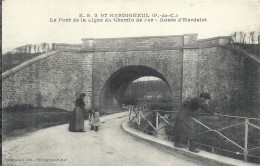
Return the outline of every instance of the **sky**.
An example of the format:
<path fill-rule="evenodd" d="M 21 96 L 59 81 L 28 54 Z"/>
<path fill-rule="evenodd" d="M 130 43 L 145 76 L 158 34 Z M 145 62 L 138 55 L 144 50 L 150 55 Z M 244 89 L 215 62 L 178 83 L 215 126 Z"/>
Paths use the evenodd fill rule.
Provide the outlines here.
<path fill-rule="evenodd" d="M 104 38 L 127 37 L 150 36 L 161 36 L 182 35 L 188 33 L 198 33 L 198 39 L 209 38 L 219 36 L 227 36 L 236 31 L 242 31 L 246 32 L 253 31 L 260 32 L 260 1 L 232 0 L 227 1 L 223 0 L 181 0 L 138 0 L 134 1 L 126 0 L 72 0 L 6 0 L 2 2 L 2 24 L 3 28 L 2 35 L 2 48 L 4 53 L 22 45 L 29 44 L 38 44 L 43 42 L 52 43 L 62 43 L 81 44 L 81 38 Z M 81 14 L 91 14 L 130 13 L 167 14 L 178 14 L 178 18 L 206 18 L 207 22 L 194 23 L 162 22 L 155 22 L 151 23 L 143 22 L 124 22 L 98 23 L 66 22 L 50 22 L 50 19 L 69 18 L 77 18 Z"/>

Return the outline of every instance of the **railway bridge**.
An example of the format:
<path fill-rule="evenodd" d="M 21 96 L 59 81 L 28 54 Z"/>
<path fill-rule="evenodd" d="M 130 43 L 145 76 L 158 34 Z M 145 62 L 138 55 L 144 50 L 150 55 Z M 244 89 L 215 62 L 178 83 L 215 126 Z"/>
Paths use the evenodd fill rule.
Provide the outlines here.
<path fill-rule="evenodd" d="M 136 37 L 122 38 L 98 38 L 100 39 L 86 38 L 82 38 L 82 44 L 55 44 L 55 50 L 39 56 L 20 65 L 2 74 L 2 99 L 3 107 L 22 104 L 30 104 L 34 106 L 49 107 L 55 107 L 71 111 L 74 106 L 74 100 L 80 93 L 85 92 L 87 95 L 86 102 L 89 109 L 94 108 L 100 111 L 115 112 L 121 109 L 124 93 L 129 84 L 138 78 L 145 76 L 154 76 L 166 82 L 170 89 L 173 101 L 172 100 L 174 110 L 178 110 L 183 100 L 189 97 L 194 96 L 202 91 L 211 93 L 214 110 L 233 110 L 235 111 L 243 109 L 257 111 L 260 105 L 260 86 L 259 82 L 260 72 L 260 62 L 259 58 L 251 55 L 242 50 L 232 47 L 230 36 L 223 36 L 198 40 L 198 34 L 185 34 L 174 36 Z"/>

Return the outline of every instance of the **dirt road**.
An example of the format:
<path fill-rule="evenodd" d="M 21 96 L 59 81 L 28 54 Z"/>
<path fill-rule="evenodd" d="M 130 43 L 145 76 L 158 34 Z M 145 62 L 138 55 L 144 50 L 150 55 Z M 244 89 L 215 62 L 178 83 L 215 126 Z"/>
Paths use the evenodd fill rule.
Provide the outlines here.
<path fill-rule="evenodd" d="M 122 130 L 120 126 L 127 118 L 125 112 L 108 117 L 102 117 L 103 121 L 102 126 L 98 132 L 92 131 L 89 130 L 88 122 L 85 120 L 85 128 L 87 132 L 81 133 L 72 133 L 67 131 L 68 124 L 44 129 L 16 139 L 3 142 L 3 165 L 23 165 L 30 166 L 34 165 L 41 166 L 47 166 L 49 165 L 54 166 L 58 165 L 63 166 L 161 166 L 193 166 L 200 165 L 184 157 L 177 157 L 157 147 L 131 136 Z"/>

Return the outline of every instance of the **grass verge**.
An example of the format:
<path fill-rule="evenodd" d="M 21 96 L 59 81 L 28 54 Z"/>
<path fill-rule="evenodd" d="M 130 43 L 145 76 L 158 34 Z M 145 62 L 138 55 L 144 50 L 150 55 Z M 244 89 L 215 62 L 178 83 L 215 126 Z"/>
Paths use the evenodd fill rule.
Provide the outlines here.
<path fill-rule="evenodd" d="M 2 138 L 4 142 L 6 139 L 13 138 L 19 136 L 41 129 L 45 128 L 62 124 L 65 124 L 69 122 L 70 114 L 70 112 L 63 110 L 55 108 L 35 108 L 30 105 L 16 105 L 16 106 L 5 108 L 2 111 Z"/>

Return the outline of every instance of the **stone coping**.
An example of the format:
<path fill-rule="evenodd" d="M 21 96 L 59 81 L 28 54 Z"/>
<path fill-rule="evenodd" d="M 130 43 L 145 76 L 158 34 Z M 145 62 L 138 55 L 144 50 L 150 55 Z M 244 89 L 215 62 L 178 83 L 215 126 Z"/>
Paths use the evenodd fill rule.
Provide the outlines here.
<path fill-rule="evenodd" d="M 153 36 L 142 36 L 126 37 L 115 37 L 99 38 L 84 38 L 80 39 L 83 41 L 90 40 L 115 40 L 119 39 L 117 40 L 124 39 L 138 39 L 155 38 L 169 38 L 176 37 L 193 36 L 198 36 L 198 33 L 186 33 L 188 34 L 178 35 L 169 35 Z M 216 36 L 218 37 L 214 37 L 202 39 L 197 39 L 197 41 L 205 41 L 219 39 L 231 39 L 231 36 Z"/>
<path fill-rule="evenodd" d="M 230 46 L 223 46 L 223 47 L 231 50 L 234 51 L 244 53 L 241 55 L 243 55 L 248 58 L 250 58 L 250 59 L 255 61 L 255 62 L 260 64 L 260 59 L 255 56 L 255 55 L 248 53 L 245 51 L 239 48 L 237 48 Z"/>
<path fill-rule="evenodd" d="M 76 44 L 62 43 L 54 43 L 55 45 L 60 46 L 68 46 L 77 47 L 81 47 L 83 45 L 81 44 Z"/>
<path fill-rule="evenodd" d="M 163 35 L 161 36 L 144 36 L 128 37 L 115 37 L 99 38 L 84 38 L 80 39 L 83 41 L 88 40 L 115 40 L 119 39 L 117 40 L 124 39 L 139 39 L 154 38 L 164 38 L 179 37 L 183 37 L 184 35 Z M 191 35 L 195 35 L 193 34 L 184 34 L 186 35 L 184 36 Z"/>
<path fill-rule="evenodd" d="M 15 73 L 24 68 L 32 64 L 48 57 L 52 55 L 54 55 L 61 52 L 68 52 L 64 50 L 58 50 L 60 51 L 54 50 L 56 51 L 52 51 L 38 56 L 32 59 L 28 60 L 13 68 L 8 70 L 3 73 L 2 74 L 2 79 L 4 79 Z"/>
<path fill-rule="evenodd" d="M 234 159 L 203 151 L 201 151 L 198 153 L 193 153 L 188 150 L 189 149 L 182 148 L 178 148 L 174 147 L 172 142 L 165 140 L 160 139 L 150 135 L 148 135 L 135 129 L 130 127 L 130 125 L 128 121 L 127 121 L 121 124 L 121 126 L 124 131 L 133 136 L 140 139 L 150 143 L 161 148 L 166 149 L 174 155 L 179 155 L 187 157 L 187 159 L 191 158 L 204 164 L 212 166 L 257 166 L 258 164 L 251 163 L 245 162 L 241 160 Z"/>
<path fill-rule="evenodd" d="M 212 40 L 221 39 L 231 39 L 231 36 L 219 36 L 210 38 L 201 39 L 197 39 L 198 41 L 199 42 Z"/>

